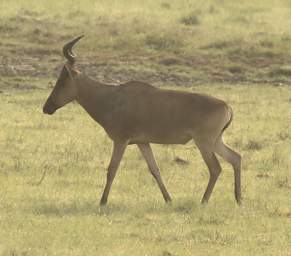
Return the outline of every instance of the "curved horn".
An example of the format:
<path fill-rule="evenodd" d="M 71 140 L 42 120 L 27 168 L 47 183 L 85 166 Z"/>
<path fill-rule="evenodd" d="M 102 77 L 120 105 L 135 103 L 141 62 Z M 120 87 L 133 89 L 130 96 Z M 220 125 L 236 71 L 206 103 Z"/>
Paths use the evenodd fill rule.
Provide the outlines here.
<path fill-rule="evenodd" d="M 75 63 L 75 59 L 76 55 L 72 52 L 72 48 L 76 43 L 77 42 L 83 37 L 85 36 L 83 35 L 82 35 L 78 37 L 69 42 L 63 46 L 63 52 L 64 56 L 68 61 L 70 64 L 74 64 Z"/>

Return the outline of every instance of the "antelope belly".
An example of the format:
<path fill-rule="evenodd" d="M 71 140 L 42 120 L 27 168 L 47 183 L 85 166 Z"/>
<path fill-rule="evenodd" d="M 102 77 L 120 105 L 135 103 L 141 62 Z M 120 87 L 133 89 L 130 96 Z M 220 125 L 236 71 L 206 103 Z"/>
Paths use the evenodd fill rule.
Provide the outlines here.
<path fill-rule="evenodd" d="M 145 143 L 164 144 L 185 144 L 191 140 L 193 138 L 189 135 L 184 135 L 178 134 L 175 136 L 165 136 L 167 135 L 157 137 L 153 136 L 140 136 L 130 139 L 129 144 L 140 144 Z"/>

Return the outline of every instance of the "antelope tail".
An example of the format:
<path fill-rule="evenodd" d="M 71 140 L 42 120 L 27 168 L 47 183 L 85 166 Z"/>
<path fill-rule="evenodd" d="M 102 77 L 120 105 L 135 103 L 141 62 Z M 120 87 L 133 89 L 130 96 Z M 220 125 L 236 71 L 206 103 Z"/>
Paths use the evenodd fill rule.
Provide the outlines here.
<path fill-rule="evenodd" d="M 230 119 L 229 120 L 224 127 L 221 132 L 221 134 L 226 130 L 231 123 L 233 118 L 233 111 L 231 107 L 229 105 L 228 107 L 229 112 L 230 116 Z"/>

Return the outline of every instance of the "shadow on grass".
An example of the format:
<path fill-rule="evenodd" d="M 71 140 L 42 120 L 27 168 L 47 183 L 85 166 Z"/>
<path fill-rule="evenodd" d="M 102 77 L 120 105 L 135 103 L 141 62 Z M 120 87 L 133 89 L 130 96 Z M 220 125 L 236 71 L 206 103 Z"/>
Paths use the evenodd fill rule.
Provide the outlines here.
<path fill-rule="evenodd" d="M 173 198 L 173 201 L 169 203 L 165 203 L 165 202 L 161 200 L 157 201 L 151 201 L 153 200 L 135 202 L 127 205 L 116 205 L 110 206 L 112 205 L 106 206 L 112 209 L 113 206 L 115 210 L 119 208 L 121 210 L 125 209 L 129 212 L 132 212 L 132 215 L 140 215 L 142 216 L 148 214 L 170 214 L 174 213 L 189 214 L 194 211 L 201 206 L 200 202 L 193 199 L 191 199 L 187 197 L 188 198 Z"/>
<path fill-rule="evenodd" d="M 88 216 L 92 215 L 101 216 L 107 216 L 112 215 L 116 213 L 126 213 L 130 215 L 134 215 L 153 214 L 159 213 L 163 214 L 176 213 L 180 213 L 189 214 L 198 207 L 200 207 L 200 203 L 193 200 L 181 198 L 177 200 L 170 203 L 148 201 L 146 202 L 129 203 L 125 202 L 113 203 L 115 202 L 110 202 L 105 206 L 100 206 L 98 201 L 86 201 L 82 202 L 78 201 L 66 202 L 67 203 L 51 202 L 47 202 L 39 203 L 33 206 L 32 210 L 33 214 L 38 215 L 50 217 L 77 216 Z"/>
<path fill-rule="evenodd" d="M 96 215 L 98 212 L 98 206 L 97 202 L 93 201 L 81 202 L 77 201 L 75 202 L 73 201 L 68 203 L 48 202 L 39 203 L 33 207 L 32 212 L 36 215 L 41 215 L 49 217 L 58 217 L 69 216 Z"/>

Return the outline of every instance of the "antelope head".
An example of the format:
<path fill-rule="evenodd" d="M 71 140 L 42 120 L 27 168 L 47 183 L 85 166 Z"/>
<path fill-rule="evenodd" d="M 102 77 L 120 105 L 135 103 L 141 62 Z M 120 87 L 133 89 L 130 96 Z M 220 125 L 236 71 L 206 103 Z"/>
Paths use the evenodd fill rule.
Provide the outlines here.
<path fill-rule="evenodd" d="M 64 65 L 59 76 L 55 85 L 51 93 L 43 107 L 43 112 L 50 115 L 54 113 L 58 109 L 62 107 L 76 99 L 77 95 L 77 89 L 75 79 L 80 72 L 75 68 L 75 59 L 76 55 L 72 52 L 72 48 L 84 35 L 78 37 L 64 45 L 63 50 L 64 57 L 68 60 Z"/>

